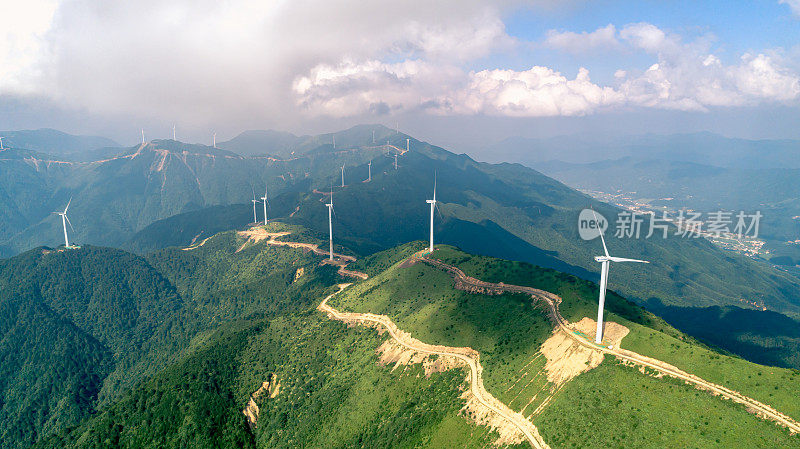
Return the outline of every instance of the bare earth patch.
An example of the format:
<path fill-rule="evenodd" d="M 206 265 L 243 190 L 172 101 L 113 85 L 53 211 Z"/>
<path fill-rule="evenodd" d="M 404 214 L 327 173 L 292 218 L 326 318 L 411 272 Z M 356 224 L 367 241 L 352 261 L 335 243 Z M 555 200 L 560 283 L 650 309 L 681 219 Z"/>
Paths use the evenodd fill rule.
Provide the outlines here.
<path fill-rule="evenodd" d="M 261 387 L 251 394 L 248 404 L 242 412 L 246 416 L 248 423 L 251 429 L 257 427 L 257 422 L 260 410 L 255 400 L 265 397 L 272 399 L 278 396 L 280 389 L 280 382 L 275 374 L 273 372 L 268 380 L 262 383 Z"/>
<path fill-rule="evenodd" d="M 580 344 L 563 330 L 558 329 L 541 346 L 540 351 L 547 360 L 545 367 L 548 381 L 554 384 L 558 388 L 566 382 L 582 373 L 599 366 L 603 359 L 603 353 Z M 603 341 L 609 341 L 614 346 L 618 346 L 622 339 L 629 333 L 629 328 L 613 322 L 606 322 Z M 575 329 L 594 338 L 596 326 L 596 321 L 586 317 L 573 325 Z"/>

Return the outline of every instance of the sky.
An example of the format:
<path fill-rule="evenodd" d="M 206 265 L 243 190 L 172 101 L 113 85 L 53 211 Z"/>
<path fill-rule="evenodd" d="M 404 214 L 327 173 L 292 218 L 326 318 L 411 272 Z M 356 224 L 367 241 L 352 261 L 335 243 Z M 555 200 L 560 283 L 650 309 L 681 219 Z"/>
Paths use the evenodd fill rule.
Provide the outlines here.
<path fill-rule="evenodd" d="M 116 2 L 89 0 L 0 0 L 0 11 L 5 19 L 0 30 L 0 129 L 57 128 L 68 132 L 105 135 L 127 145 L 137 142 L 142 127 L 148 137 L 170 137 L 174 123 L 180 140 L 206 142 L 215 131 L 220 142 L 246 129 L 277 129 L 300 133 L 328 132 L 361 123 L 381 123 L 456 150 L 472 150 L 510 136 L 547 137 L 562 134 L 612 135 L 711 131 L 737 138 L 800 138 L 800 0 L 726 1 L 501 1 L 449 0 L 365 1 L 346 0 L 312 1 L 195 0 Z"/>

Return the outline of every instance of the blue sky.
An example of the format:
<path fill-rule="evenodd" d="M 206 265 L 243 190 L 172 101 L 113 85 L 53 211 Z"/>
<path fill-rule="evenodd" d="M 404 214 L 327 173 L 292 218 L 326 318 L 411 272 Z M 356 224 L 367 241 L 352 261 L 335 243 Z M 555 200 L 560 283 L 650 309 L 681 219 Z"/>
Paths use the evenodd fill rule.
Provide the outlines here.
<path fill-rule="evenodd" d="M 744 53 L 757 53 L 766 49 L 781 48 L 788 51 L 800 47 L 800 18 L 793 15 L 788 5 L 772 1 L 656 1 L 652 0 L 630 1 L 609 1 L 605 0 L 550 8 L 519 7 L 507 12 L 503 17 L 508 34 L 522 41 L 533 43 L 543 42 L 549 30 L 568 31 L 592 31 L 610 24 L 620 27 L 628 23 L 646 22 L 676 33 L 689 40 L 704 36 L 713 36 L 715 54 L 724 62 L 733 63 Z M 551 65 L 566 73 L 574 73 L 582 66 L 586 66 L 603 79 L 607 79 L 617 68 L 640 65 L 653 60 L 645 55 L 628 53 L 624 55 L 605 52 L 577 57 L 534 45 L 522 47 L 511 54 L 498 54 L 481 63 L 489 62 L 499 66 L 507 66 L 520 70 L 530 66 L 532 61 L 546 65 Z"/>
<path fill-rule="evenodd" d="M 110 3 L 99 0 L 0 0 L 1 8 L 15 18 L 0 29 L 0 120 L 8 128 L 56 127 L 75 132 L 108 134 L 122 141 L 136 141 L 140 127 L 152 130 L 151 135 L 169 135 L 174 123 L 188 139 L 204 140 L 213 130 L 228 138 L 244 129 L 276 128 L 298 132 L 324 132 L 359 123 L 399 123 L 412 133 L 457 144 L 494 141 L 508 136 L 586 132 L 623 134 L 689 132 L 705 130 L 744 137 L 800 137 L 795 123 L 800 116 L 800 0 L 709 2 L 675 1 L 537 1 L 485 2 L 477 0 L 382 0 L 280 1 L 144 0 L 134 3 Z"/>

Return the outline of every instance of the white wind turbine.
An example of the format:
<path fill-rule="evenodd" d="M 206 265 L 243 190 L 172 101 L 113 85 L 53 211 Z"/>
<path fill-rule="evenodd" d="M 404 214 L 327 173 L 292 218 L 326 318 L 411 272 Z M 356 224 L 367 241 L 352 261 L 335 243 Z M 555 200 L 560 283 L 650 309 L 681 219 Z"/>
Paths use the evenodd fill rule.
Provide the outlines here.
<path fill-rule="evenodd" d="M 396 153 L 394 156 L 394 167 L 396 171 L 398 167 L 398 163 L 397 160 L 398 156 Z"/>
<path fill-rule="evenodd" d="M 253 199 L 251 200 L 253 204 L 253 208 L 254 218 L 253 223 L 257 223 L 256 206 L 256 205 L 258 201 L 256 198 L 253 189 Z"/>
<path fill-rule="evenodd" d="M 434 209 L 436 209 L 436 202 L 437 204 L 436 195 L 436 173 L 435 176 L 433 194 L 433 200 L 426 200 L 426 202 L 430 204 L 430 245 L 429 250 L 433 253 L 434 247 Z"/>
<path fill-rule="evenodd" d="M 267 188 L 265 185 L 265 194 L 261 199 L 263 203 L 264 215 L 264 223 L 265 227 L 268 223 L 267 216 L 267 208 L 268 204 L 267 193 Z"/>
<path fill-rule="evenodd" d="M 409 151 L 410 145 L 410 138 L 407 138 L 406 141 L 407 141 L 406 150 Z"/>
<path fill-rule="evenodd" d="M 74 231 L 74 229 L 71 224 L 67 216 L 67 212 L 72 199 L 71 197 L 63 212 L 53 212 L 53 214 L 61 215 L 64 233 L 65 243 L 65 247 L 69 247 L 69 244 L 67 230 L 67 223 L 69 223 L 71 229 Z"/>
<path fill-rule="evenodd" d="M 213 138 L 212 142 L 213 144 L 213 148 L 216 148 L 216 132 L 214 132 L 213 135 L 212 140 Z"/>
<path fill-rule="evenodd" d="M 142 127 L 141 132 L 142 140 L 142 144 L 146 143 L 145 142 L 145 137 L 144 132 Z"/>
<path fill-rule="evenodd" d="M 368 182 L 371 182 L 371 165 L 372 161 L 370 160 L 368 164 Z M 1 145 L 1 140 L 0 143 Z"/>
<path fill-rule="evenodd" d="M 332 141 L 333 149 L 335 149 L 336 148 L 335 135 L 332 136 Z"/>
<path fill-rule="evenodd" d="M 605 243 L 602 229 L 598 228 L 605 256 L 595 256 L 595 260 L 601 264 L 601 273 L 597 324 L 595 341 L 596 345 L 602 343 L 603 329 L 603 323 L 604 305 L 606 294 L 609 269 L 611 262 L 626 262 L 649 263 L 648 261 L 610 256 L 607 247 Z M 597 222 L 597 215 L 592 211 L 596 222 Z"/>
<path fill-rule="evenodd" d="M 341 187 L 345 187 L 344 172 L 345 165 L 343 164 L 341 168 Z"/>
<path fill-rule="evenodd" d="M 176 127 L 174 124 L 172 128 L 173 132 L 173 139 L 175 142 L 176 138 Z"/>
<path fill-rule="evenodd" d="M 4 149 L 2 141 L 2 139 L 4 138 L 0 137 L 0 150 Z"/>
<path fill-rule="evenodd" d="M 327 203 L 326 205 L 328 209 L 329 227 L 329 259 L 332 261 L 334 258 L 333 253 L 332 226 L 333 203 L 333 191 L 331 186 L 330 197 L 330 203 Z"/>

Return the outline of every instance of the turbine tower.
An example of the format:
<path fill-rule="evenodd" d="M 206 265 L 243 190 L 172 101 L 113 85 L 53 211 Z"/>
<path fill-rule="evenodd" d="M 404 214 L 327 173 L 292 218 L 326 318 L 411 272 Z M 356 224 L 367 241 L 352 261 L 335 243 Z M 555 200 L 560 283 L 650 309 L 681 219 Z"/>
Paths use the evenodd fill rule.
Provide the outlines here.
<path fill-rule="evenodd" d="M 332 141 L 333 149 L 335 149 L 336 148 L 335 135 L 332 136 Z"/>
<path fill-rule="evenodd" d="M 405 143 L 407 143 L 406 147 L 406 151 L 409 151 L 410 144 L 410 140 L 408 137 L 406 140 L 407 142 Z"/>
<path fill-rule="evenodd" d="M 394 167 L 396 171 L 398 167 L 397 159 L 398 155 L 396 153 L 394 156 Z"/>
<path fill-rule="evenodd" d="M 142 144 L 146 143 L 145 142 L 145 137 L 144 132 L 142 127 L 141 132 L 142 140 Z"/>
<path fill-rule="evenodd" d="M 598 315 L 595 341 L 596 345 L 602 343 L 603 329 L 603 323 L 604 305 L 606 294 L 609 269 L 611 262 L 625 262 L 648 263 L 648 261 L 616 257 L 610 256 L 605 243 L 603 235 L 603 230 L 598 228 L 604 251 L 604 256 L 596 256 L 594 259 L 601 264 L 601 273 L 599 297 Z M 597 217 L 593 210 L 596 223 Z"/>
<path fill-rule="evenodd" d="M 216 148 L 216 132 L 214 132 L 213 135 L 213 142 L 212 140 L 213 144 L 213 148 Z"/>
<path fill-rule="evenodd" d="M 0 150 L 4 149 L 2 141 L 2 139 L 4 138 L 0 137 Z"/>
<path fill-rule="evenodd" d="M 371 182 L 371 159 L 368 164 L 368 182 Z"/>
<path fill-rule="evenodd" d="M 74 231 L 74 229 L 71 224 L 67 216 L 67 212 L 72 199 L 71 197 L 63 212 L 53 212 L 53 213 L 61 216 L 64 234 L 65 242 L 65 247 L 69 247 L 69 244 L 67 230 L 67 223 L 69 223 L 71 229 Z"/>
<path fill-rule="evenodd" d="M 173 132 L 173 139 L 175 142 L 176 138 L 176 127 L 174 124 L 172 128 Z"/>
<path fill-rule="evenodd" d="M 429 249 L 432 253 L 434 249 L 434 210 L 437 206 L 436 205 L 437 201 L 436 200 L 436 173 L 435 176 L 433 194 L 433 200 L 426 200 L 426 202 L 430 204 L 430 245 Z"/>
<path fill-rule="evenodd" d="M 345 187 L 344 172 L 345 165 L 343 164 L 341 168 L 341 187 Z"/>
<path fill-rule="evenodd" d="M 268 199 L 267 198 L 267 188 L 265 185 L 265 193 L 264 197 L 260 197 L 263 203 L 264 217 L 264 223 L 265 227 L 268 223 L 267 214 Z"/>
<path fill-rule="evenodd" d="M 328 209 L 329 225 L 329 260 L 334 261 L 333 252 L 332 227 L 333 202 L 333 191 L 331 186 L 330 199 L 330 203 L 326 204 Z"/>
<path fill-rule="evenodd" d="M 254 189 L 253 191 L 253 199 L 251 200 L 253 204 L 253 208 L 254 218 L 253 223 L 257 223 L 256 208 L 257 200 L 254 193 Z"/>

